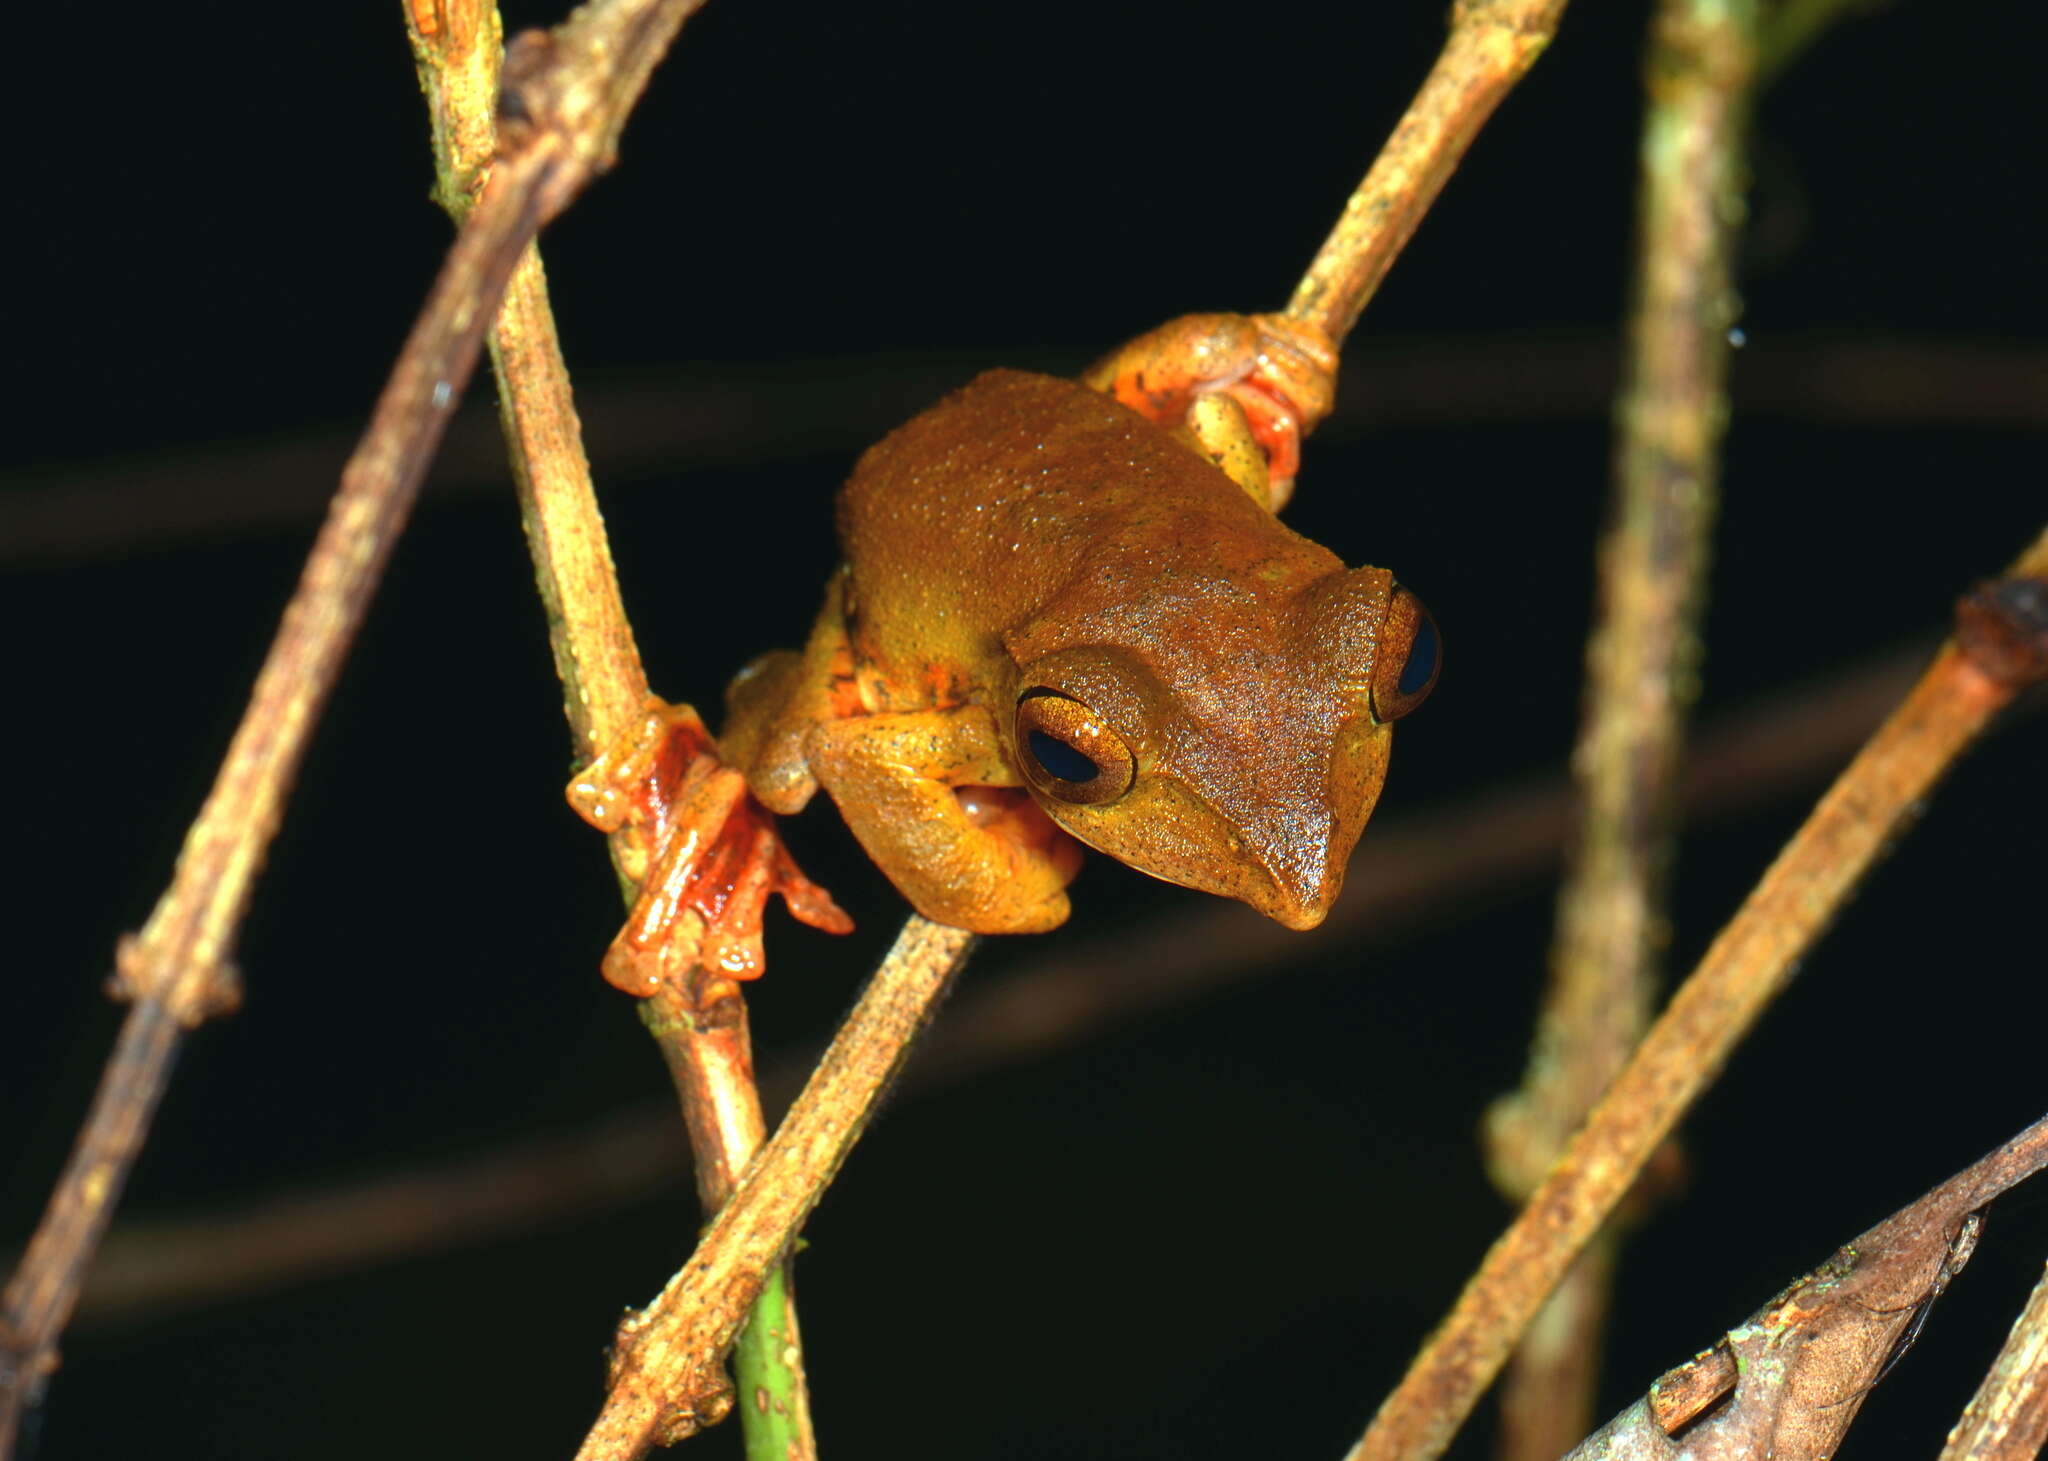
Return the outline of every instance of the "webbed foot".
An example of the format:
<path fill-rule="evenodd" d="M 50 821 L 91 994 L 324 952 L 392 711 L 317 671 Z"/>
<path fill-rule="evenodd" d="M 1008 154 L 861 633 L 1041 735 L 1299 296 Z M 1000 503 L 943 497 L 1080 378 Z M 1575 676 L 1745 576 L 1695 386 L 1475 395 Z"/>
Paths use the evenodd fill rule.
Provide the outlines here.
<path fill-rule="evenodd" d="M 607 834 L 631 823 L 643 829 L 638 853 L 622 857 L 620 871 L 640 887 L 638 899 L 604 959 L 603 974 L 616 988 L 647 996 L 666 982 L 686 980 L 699 971 L 713 978 L 752 980 L 765 970 L 760 924 L 769 895 L 780 894 L 797 920 L 832 933 L 850 932 L 853 923 L 827 892 L 802 874 L 779 837 L 774 816 L 750 796 L 742 773 L 721 761 L 716 743 L 693 708 L 652 699 L 641 719 L 570 782 L 568 802 L 585 820 Z"/>

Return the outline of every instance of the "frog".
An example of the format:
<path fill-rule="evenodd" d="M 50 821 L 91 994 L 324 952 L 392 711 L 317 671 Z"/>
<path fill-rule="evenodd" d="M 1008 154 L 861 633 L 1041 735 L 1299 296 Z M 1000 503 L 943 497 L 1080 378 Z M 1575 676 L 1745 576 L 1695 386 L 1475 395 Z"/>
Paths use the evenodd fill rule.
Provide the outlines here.
<path fill-rule="evenodd" d="M 700 752 L 693 793 L 732 846 L 761 834 L 730 819 L 801 812 L 823 789 L 869 856 L 922 916 L 982 934 L 1042 933 L 1065 923 L 1084 845 L 1170 883 L 1235 899 L 1294 930 L 1324 921 L 1386 777 L 1393 723 L 1424 702 L 1439 677 L 1442 638 L 1424 605 L 1384 567 L 1352 567 L 1278 520 L 1299 463 L 1298 442 L 1334 399 L 1335 347 L 1280 316 L 1189 315 L 1123 347 L 1075 381 L 1005 368 L 986 372 L 895 430 L 861 456 L 837 498 L 842 558 L 804 648 L 759 657 L 733 681 L 714 755 L 688 707 L 659 708 L 642 736 L 642 766 L 663 725 L 686 729 Z M 773 848 L 753 882 L 752 927 L 771 888 L 804 920 L 836 929 L 845 918 Z M 669 866 L 654 906 L 674 909 L 677 870 Z"/>

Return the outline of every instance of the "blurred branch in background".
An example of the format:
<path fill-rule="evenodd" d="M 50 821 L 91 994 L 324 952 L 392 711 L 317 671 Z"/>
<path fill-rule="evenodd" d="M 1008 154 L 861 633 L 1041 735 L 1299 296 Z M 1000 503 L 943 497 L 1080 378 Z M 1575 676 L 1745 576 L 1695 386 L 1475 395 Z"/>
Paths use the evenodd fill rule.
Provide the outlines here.
<path fill-rule="evenodd" d="M 1743 145 L 1755 51 L 1756 4 L 1670 0 L 1658 10 L 1644 78 L 1648 104 L 1639 150 L 1638 243 L 1624 384 L 1616 405 L 1615 492 L 1598 560 L 1598 617 L 1588 641 L 1584 718 L 1572 761 L 1580 808 L 1549 961 L 1549 980 L 1523 1085 L 1489 1111 L 1484 1143 L 1494 1184 L 1515 1204 L 1528 1200 L 1644 1033 L 1661 979 L 1678 774 L 1703 655 L 1698 632 L 1718 496 L 1732 325 L 1738 314 L 1730 259 L 1746 209 Z M 1500 1454 L 1504 1461 L 1550 1461 L 1578 1441 L 1592 1426 L 1619 1234 L 1610 1223 L 1566 1274 L 1520 1343 L 1502 1384 Z"/>
<path fill-rule="evenodd" d="M 845 461 L 904 419 L 994 362 L 1070 374 L 1096 352 L 1086 347 L 1067 352 L 976 350 L 933 354 L 829 357 L 758 366 L 726 365 L 582 382 L 579 413 L 609 477 L 623 485 L 694 470 L 815 456 Z M 232 540 L 312 522 L 325 507 L 327 483 L 353 437 L 337 425 L 259 441 L 181 447 L 142 456 L 19 470 L 0 477 L 0 569 L 19 569 Z M 1730 387 L 1734 408 L 1746 416 L 1861 428 L 1931 427 L 2038 432 L 2048 425 L 2048 348 L 2028 344 L 1843 334 L 1754 337 L 1737 360 Z M 1345 349 L 1343 393 L 1318 438 L 1331 441 L 1367 431 L 1600 419 L 1610 407 L 1617 380 L 1618 345 L 1610 335 L 1361 338 Z M 494 413 L 479 401 L 456 416 L 425 491 L 429 503 L 502 491 L 508 473 Z"/>
<path fill-rule="evenodd" d="M 583 1130 L 403 1173 L 287 1194 L 235 1211 L 123 1224 L 110 1233 L 82 1300 L 81 1320 L 114 1320 L 511 1234 L 627 1203 L 680 1183 L 683 1146 L 670 1105 L 617 1115 Z M 1079 941 L 1006 977 L 971 982 L 954 1000 L 904 1077 L 905 1095 L 942 1087 L 1073 1044 L 1248 978 L 1276 976 L 1305 955 L 1304 940 L 1232 905 L 1189 901 L 1185 914 L 1107 941 Z M 1362 844 L 1326 935 L 1370 948 L 1554 872 L 1570 816 L 1570 787 L 1562 774 L 1541 782 L 1496 790 L 1434 816 L 1385 820 Z M 1908 686 L 1927 649 L 1917 645 L 1869 665 L 1761 703 L 1709 726 L 1699 738 L 1683 779 L 1682 804 L 1699 819 L 1736 816 L 1803 790 L 1837 766 Z M 771 1112 L 786 1104 L 812 1063 L 810 1052 L 786 1051 L 762 1063 L 761 1087 Z"/>

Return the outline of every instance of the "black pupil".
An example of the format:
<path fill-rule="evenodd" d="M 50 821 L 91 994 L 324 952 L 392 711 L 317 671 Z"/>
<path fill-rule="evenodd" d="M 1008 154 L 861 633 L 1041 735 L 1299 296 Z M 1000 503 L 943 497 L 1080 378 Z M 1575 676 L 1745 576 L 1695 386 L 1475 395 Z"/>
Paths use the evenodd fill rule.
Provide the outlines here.
<path fill-rule="evenodd" d="M 1028 735 L 1031 752 L 1045 771 L 1057 779 L 1073 783 L 1085 783 L 1100 775 L 1100 767 L 1096 762 L 1069 744 L 1042 730 L 1032 729 Z"/>
<path fill-rule="evenodd" d="M 1440 650 L 1437 629 L 1432 619 L 1425 615 L 1420 617 L 1410 651 L 1397 684 L 1399 694 L 1410 695 L 1418 693 L 1427 687 L 1436 670 Z"/>

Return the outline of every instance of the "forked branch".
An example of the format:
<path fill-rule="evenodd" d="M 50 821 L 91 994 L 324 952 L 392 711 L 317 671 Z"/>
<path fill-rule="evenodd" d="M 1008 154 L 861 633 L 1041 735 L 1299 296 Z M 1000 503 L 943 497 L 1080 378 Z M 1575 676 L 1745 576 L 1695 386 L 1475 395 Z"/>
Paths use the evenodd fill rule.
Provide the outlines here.
<path fill-rule="evenodd" d="M 1649 1020 L 1662 941 L 1664 884 L 1687 710 L 1698 690 L 1698 628 L 1718 485 L 1730 327 L 1737 312 L 1729 260 L 1743 201 L 1742 144 L 1756 41 L 1754 0 L 1702 6 L 1676 0 L 1661 8 L 1648 63 L 1648 105 L 1639 159 L 1638 249 L 1625 378 L 1618 404 L 1614 507 L 1599 555 L 1599 617 L 1588 644 L 1585 716 L 1572 761 L 1580 796 L 1580 819 L 1558 913 L 1545 998 L 1524 1087 L 1488 1113 L 1488 1157 L 1494 1181 L 1513 1202 L 1526 1200 L 1627 1057 Z M 1550 1461 L 1590 1428 L 1615 1237 L 1597 1239 L 1527 1335 L 1502 1388 L 1503 1461 Z"/>

